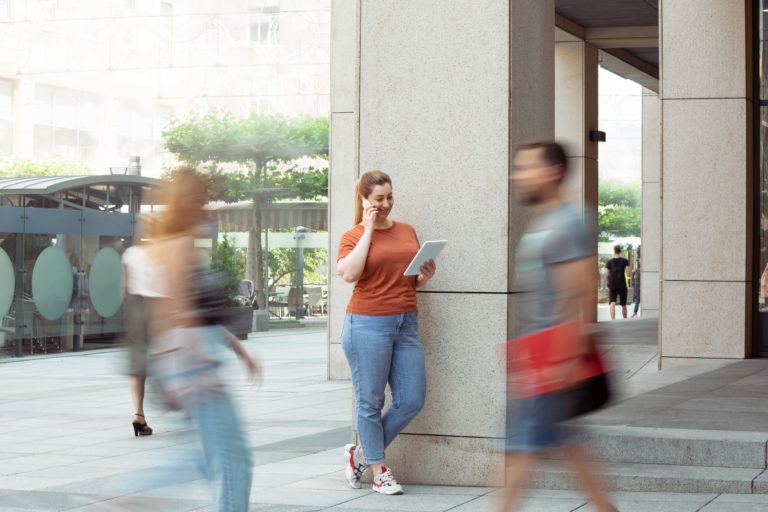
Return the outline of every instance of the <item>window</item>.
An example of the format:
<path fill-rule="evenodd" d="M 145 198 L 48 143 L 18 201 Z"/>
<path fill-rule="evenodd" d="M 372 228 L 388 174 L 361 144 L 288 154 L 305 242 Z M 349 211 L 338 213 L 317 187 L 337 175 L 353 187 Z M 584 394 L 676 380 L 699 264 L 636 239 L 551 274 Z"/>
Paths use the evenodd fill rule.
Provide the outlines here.
<path fill-rule="evenodd" d="M 27 0 L 26 4 L 26 18 L 32 20 L 49 20 L 55 18 L 56 12 L 56 0 Z"/>
<path fill-rule="evenodd" d="M 12 10 L 12 0 L 0 0 L 0 22 L 6 22 L 13 21 Z"/>
<path fill-rule="evenodd" d="M 279 6 L 272 6 L 259 9 L 254 9 L 250 10 L 250 41 L 252 45 L 261 46 L 269 46 L 279 44 Z"/>
<path fill-rule="evenodd" d="M 260 96 L 254 97 L 249 97 L 249 112 L 261 115 L 265 115 L 274 114 L 276 110 L 273 98 L 271 98 Z"/>
<path fill-rule="evenodd" d="M 101 126 L 100 98 L 92 94 L 74 90 L 41 85 L 35 87 L 34 130 L 34 156 L 52 156 L 57 155 L 72 159 L 89 160 L 95 156 L 98 142 L 97 134 Z"/>
<path fill-rule="evenodd" d="M 0 154 L 11 154 L 13 151 L 13 92 L 14 86 L 12 81 L 0 80 Z"/>

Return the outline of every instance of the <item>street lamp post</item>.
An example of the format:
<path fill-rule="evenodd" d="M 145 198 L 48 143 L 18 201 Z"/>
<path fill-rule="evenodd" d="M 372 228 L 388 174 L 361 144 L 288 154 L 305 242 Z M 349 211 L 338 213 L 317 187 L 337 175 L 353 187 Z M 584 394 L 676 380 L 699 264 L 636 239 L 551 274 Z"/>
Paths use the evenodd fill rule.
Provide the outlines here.
<path fill-rule="evenodd" d="M 300 226 L 295 229 L 294 239 L 296 240 L 296 279 L 295 277 L 296 293 L 295 317 L 297 320 L 304 317 L 304 301 L 303 278 L 304 254 L 303 240 L 305 239 L 305 234 L 309 232 L 310 229 Z"/>

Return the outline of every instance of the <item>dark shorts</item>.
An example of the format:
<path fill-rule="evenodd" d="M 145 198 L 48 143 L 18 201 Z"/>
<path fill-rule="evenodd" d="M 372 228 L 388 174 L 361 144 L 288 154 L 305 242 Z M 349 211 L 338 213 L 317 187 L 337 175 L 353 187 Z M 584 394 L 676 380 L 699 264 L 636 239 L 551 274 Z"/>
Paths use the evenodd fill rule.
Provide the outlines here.
<path fill-rule="evenodd" d="M 506 433 L 505 452 L 514 452 L 537 453 L 561 446 L 577 443 L 583 440 L 584 434 L 579 426 L 563 420 L 569 417 L 568 412 L 578 398 L 571 391 L 562 393 L 552 393 L 531 397 L 520 400 L 509 400 L 507 404 Z"/>
<path fill-rule="evenodd" d="M 627 302 L 628 288 L 609 288 L 609 303 L 616 303 L 618 297 L 620 300 L 620 306 L 627 306 Z"/>

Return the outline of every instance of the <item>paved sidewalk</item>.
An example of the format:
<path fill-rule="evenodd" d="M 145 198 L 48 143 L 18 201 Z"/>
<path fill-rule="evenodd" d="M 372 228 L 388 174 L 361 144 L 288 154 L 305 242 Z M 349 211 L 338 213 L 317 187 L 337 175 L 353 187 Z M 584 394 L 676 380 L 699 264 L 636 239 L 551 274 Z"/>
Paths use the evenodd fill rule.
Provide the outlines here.
<path fill-rule="evenodd" d="M 0 361 L 0 512 L 61 511 L 119 511 L 174 512 L 211 510 L 208 484 L 186 463 L 177 462 L 194 451 L 197 443 L 193 432 L 178 414 L 162 412 L 150 402 L 146 413 L 156 435 L 135 439 L 130 425 L 131 409 L 127 378 L 122 374 L 125 354 L 121 349 Z M 251 510 L 259 512 L 360 511 L 372 512 L 423 511 L 488 511 L 494 496 L 494 489 L 408 485 L 404 496 L 388 497 L 347 487 L 341 469 L 341 446 L 351 439 L 352 392 L 348 382 L 327 382 L 325 331 L 302 330 L 264 333 L 245 342 L 249 350 L 262 356 L 268 372 L 261 388 L 247 383 L 235 360 L 227 374 L 246 423 L 255 462 Z M 760 496 L 721 496 L 710 494 L 617 493 L 614 498 L 623 512 L 639 511 L 704 512 L 768 510 L 768 500 Z M 653 374 L 653 348 L 640 342 L 609 346 L 625 377 L 639 378 Z M 568 491 L 533 491 L 523 510 L 541 512 L 592 511 L 582 494 Z M 162 469 L 169 464 L 178 468 L 170 474 Z M 634 330 L 648 328 L 634 323 Z"/>

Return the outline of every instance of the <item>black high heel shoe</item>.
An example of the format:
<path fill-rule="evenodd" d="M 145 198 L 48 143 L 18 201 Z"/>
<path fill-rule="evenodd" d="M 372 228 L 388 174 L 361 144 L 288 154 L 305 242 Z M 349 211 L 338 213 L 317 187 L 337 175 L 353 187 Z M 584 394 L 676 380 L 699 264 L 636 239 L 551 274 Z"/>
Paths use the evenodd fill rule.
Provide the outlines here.
<path fill-rule="evenodd" d="M 153 431 L 146 422 L 142 423 L 137 422 L 133 420 L 132 424 L 135 436 L 147 436 L 152 435 Z M 136 413 L 135 416 L 139 416 L 144 418 L 144 415 Z"/>

